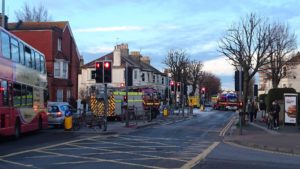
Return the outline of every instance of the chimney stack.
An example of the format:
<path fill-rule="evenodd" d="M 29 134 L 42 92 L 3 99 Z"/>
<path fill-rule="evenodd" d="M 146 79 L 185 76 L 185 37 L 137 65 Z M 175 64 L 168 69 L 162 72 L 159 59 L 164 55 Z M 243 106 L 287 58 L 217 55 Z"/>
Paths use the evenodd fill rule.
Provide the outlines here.
<path fill-rule="evenodd" d="M 148 56 L 144 56 L 140 58 L 141 61 L 146 64 L 150 65 L 150 58 Z"/>
<path fill-rule="evenodd" d="M 8 27 L 8 18 L 5 14 L 4 16 L 5 20 L 4 21 L 4 29 L 6 29 L 7 31 Z M 0 16 L 0 20 L 1 26 L 2 28 L 2 18 L 3 16 L 1 12 Z"/>

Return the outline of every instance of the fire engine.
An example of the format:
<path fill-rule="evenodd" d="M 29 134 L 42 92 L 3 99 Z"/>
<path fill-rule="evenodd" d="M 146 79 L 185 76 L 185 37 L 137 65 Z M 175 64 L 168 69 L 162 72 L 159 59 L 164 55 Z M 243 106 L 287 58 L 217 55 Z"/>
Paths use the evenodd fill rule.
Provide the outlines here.
<path fill-rule="evenodd" d="M 239 100 L 238 102 L 237 94 L 232 92 L 227 93 L 219 94 L 218 98 L 217 96 L 217 101 L 214 105 L 213 108 L 219 110 L 237 110 L 239 108 L 240 104 Z"/>
<path fill-rule="evenodd" d="M 135 89 L 130 89 L 128 93 L 128 98 L 126 98 L 126 92 L 123 90 L 118 90 L 110 93 L 112 94 L 108 97 L 108 109 L 107 116 L 111 118 L 115 118 L 119 119 L 123 118 L 122 116 L 124 115 L 123 108 L 126 103 L 129 107 L 134 108 L 134 110 L 137 116 L 139 116 L 143 115 L 147 112 L 151 112 L 152 117 L 155 118 L 160 112 L 159 107 L 160 109 L 160 96 L 156 89 L 150 88 L 133 88 Z M 91 96 L 90 99 L 90 104 L 92 113 L 99 116 L 104 115 L 104 99 L 102 98 L 96 98 L 96 96 Z"/>

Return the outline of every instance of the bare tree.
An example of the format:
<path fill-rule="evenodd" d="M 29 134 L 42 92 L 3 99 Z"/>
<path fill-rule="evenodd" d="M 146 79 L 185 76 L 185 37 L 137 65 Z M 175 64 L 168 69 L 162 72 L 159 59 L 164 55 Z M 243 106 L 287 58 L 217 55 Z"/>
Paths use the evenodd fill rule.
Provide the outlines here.
<path fill-rule="evenodd" d="M 202 74 L 201 80 L 199 84 L 199 86 L 207 88 L 206 89 L 207 97 L 209 98 L 213 95 L 219 93 L 221 90 L 221 82 L 220 78 L 219 78 L 213 74 L 212 73 L 204 72 Z"/>
<path fill-rule="evenodd" d="M 51 18 L 52 17 L 48 16 L 48 12 L 46 8 L 41 4 L 37 7 L 30 7 L 28 3 L 25 2 L 23 8 L 18 11 L 15 11 L 15 14 L 18 20 L 23 21 L 41 22 L 43 22 L 51 20 Z"/>
<path fill-rule="evenodd" d="M 254 76 L 260 68 L 269 63 L 269 58 L 271 54 L 269 49 L 270 49 L 272 42 L 271 29 L 270 25 L 266 20 L 259 17 L 254 14 L 251 14 L 244 19 L 243 18 L 237 26 L 233 25 L 227 32 L 227 33 L 220 41 L 219 48 L 219 52 L 226 56 L 233 66 L 237 67 L 241 66 L 243 70 L 244 74 L 243 92 L 243 102 L 246 103 L 249 92 L 249 82 Z M 243 103 L 243 110 L 245 113 L 245 105 Z"/>
<path fill-rule="evenodd" d="M 187 69 L 190 61 L 189 60 L 185 51 L 181 50 L 170 50 L 167 55 L 163 62 L 169 68 L 171 75 L 175 82 L 175 85 L 177 82 L 181 82 L 186 83 L 187 79 Z M 175 97 L 177 94 L 175 89 L 175 91 Z"/>
<path fill-rule="evenodd" d="M 191 91 L 190 95 L 195 95 L 195 92 L 202 76 L 203 76 L 204 72 L 202 71 L 203 65 L 200 61 L 192 60 L 194 61 L 191 61 L 188 68 L 190 80 L 192 83 L 192 93 Z"/>
<path fill-rule="evenodd" d="M 294 62 L 291 61 L 292 57 L 296 56 L 295 55 L 294 51 L 295 52 L 297 48 L 296 37 L 294 33 L 290 33 L 289 28 L 287 25 L 282 24 L 278 23 L 274 23 L 272 26 L 271 32 L 273 37 L 272 46 L 271 44 L 270 52 L 271 54 L 269 59 L 270 63 L 262 68 L 262 71 L 267 74 L 267 79 L 271 80 L 272 82 L 272 86 L 273 88 L 277 88 L 282 78 L 289 77 L 292 73 L 293 68 L 294 70 Z"/>

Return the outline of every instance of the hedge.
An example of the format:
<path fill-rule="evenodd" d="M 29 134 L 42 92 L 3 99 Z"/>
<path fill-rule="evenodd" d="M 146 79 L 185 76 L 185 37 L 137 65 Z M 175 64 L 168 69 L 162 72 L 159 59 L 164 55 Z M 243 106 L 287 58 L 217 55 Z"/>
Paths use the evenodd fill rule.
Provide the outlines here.
<path fill-rule="evenodd" d="M 293 88 L 272 88 L 274 89 L 270 89 L 268 93 L 267 97 L 265 97 L 265 101 L 267 108 L 268 111 L 271 106 L 273 101 L 276 100 L 284 100 L 284 93 L 296 93 L 296 90 Z"/>

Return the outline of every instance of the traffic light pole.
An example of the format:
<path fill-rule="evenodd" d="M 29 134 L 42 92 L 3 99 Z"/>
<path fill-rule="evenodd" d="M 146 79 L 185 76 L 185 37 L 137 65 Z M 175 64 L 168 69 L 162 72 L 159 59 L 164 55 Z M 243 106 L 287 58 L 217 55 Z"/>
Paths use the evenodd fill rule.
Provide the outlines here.
<path fill-rule="evenodd" d="M 128 99 L 129 101 L 128 96 L 128 65 L 126 61 L 125 74 L 125 78 L 126 92 L 126 102 L 127 100 L 126 106 L 126 110 L 125 114 L 126 122 L 125 126 L 128 127 L 129 127 L 129 121 L 128 106 Z"/>
<path fill-rule="evenodd" d="M 104 86 L 105 102 L 104 107 L 105 114 L 104 112 L 104 118 L 103 121 L 104 119 L 103 131 L 106 131 L 107 129 L 107 118 L 108 106 L 108 102 L 107 87 L 107 83 L 105 83 Z"/>
<path fill-rule="evenodd" d="M 239 98 L 241 104 L 242 101 L 242 68 L 243 67 L 239 66 Z M 244 111 L 243 113 L 240 109 L 239 113 L 239 117 L 240 129 L 239 134 L 242 135 L 242 118 L 244 115 Z"/>

